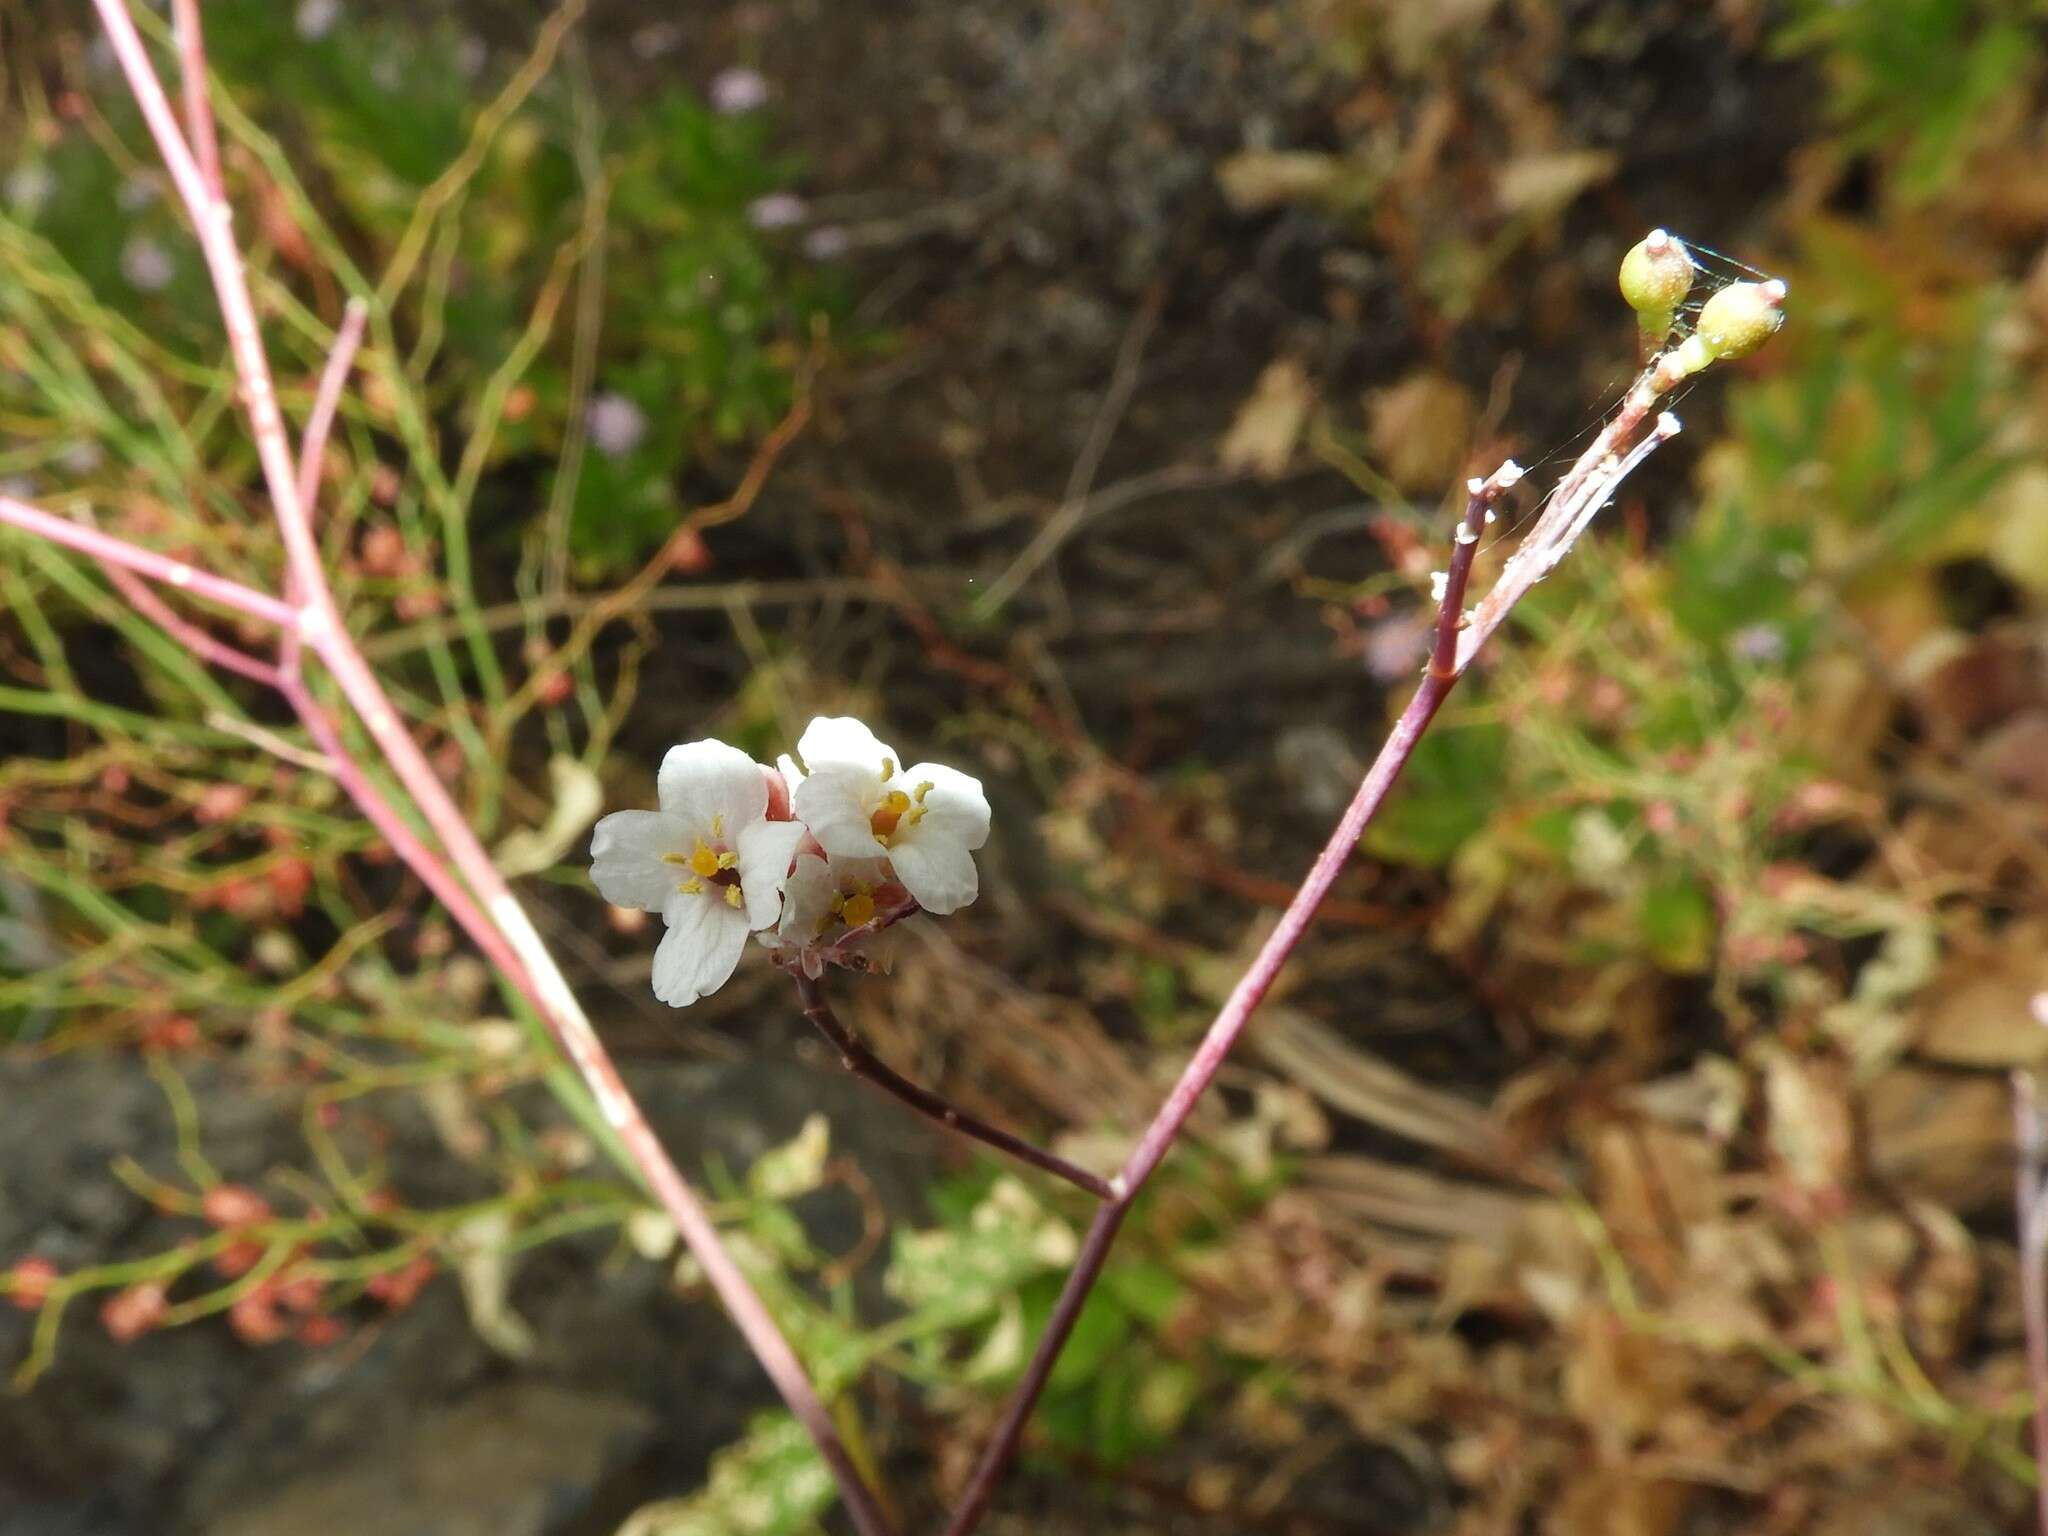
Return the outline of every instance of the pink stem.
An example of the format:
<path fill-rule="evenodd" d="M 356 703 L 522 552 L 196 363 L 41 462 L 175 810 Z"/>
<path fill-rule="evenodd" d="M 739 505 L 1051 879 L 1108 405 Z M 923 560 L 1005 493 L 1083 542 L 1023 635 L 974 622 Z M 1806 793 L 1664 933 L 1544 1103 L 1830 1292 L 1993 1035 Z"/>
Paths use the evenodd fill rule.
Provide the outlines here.
<path fill-rule="evenodd" d="M 2048 1128 L 2044 1126 L 2037 1088 L 2032 1072 L 2022 1068 L 2012 1073 L 2017 1151 L 2016 1172 L 2017 1234 L 2026 1370 L 2033 1401 L 2031 1424 L 2037 1479 L 2037 1512 L 2041 1536 L 2048 1536 L 2048 1209 L 2044 1209 L 2043 1165 L 2048 1165 Z"/>
<path fill-rule="evenodd" d="M 345 306 L 343 318 L 316 389 L 315 400 L 302 437 L 298 483 L 299 501 L 309 517 L 317 504 L 326 446 L 346 382 L 363 338 L 368 311 L 364 300 L 352 297 Z"/>
<path fill-rule="evenodd" d="M 227 644 L 177 614 L 134 572 L 117 563 L 101 562 L 109 580 L 131 606 L 203 661 L 272 687 L 282 687 L 284 678 L 278 667 Z"/>
<path fill-rule="evenodd" d="M 318 553 L 297 490 L 297 473 L 232 225 L 232 209 L 207 179 L 185 138 L 123 0 L 93 0 L 115 55 L 190 217 L 215 290 L 265 483 L 276 512 L 289 563 L 312 602 L 332 612 L 332 599 L 320 578 Z M 205 90 L 204 60 L 188 53 L 183 62 L 198 90 Z M 197 48 L 195 32 L 188 45 Z"/>
<path fill-rule="evenodd" d="M 289 586 L 302 610 L 254 595 L 288 625 L 283 654 L 286 677 L 296 679 L 300 643 L 318 654 L 481 906 L 464 902 L 451 909 L 487 954 L 500 959 L 508 949 L 522 962 L 504 972 L 528 999 L 580 1074 L 789 1407 L 815 1440 L 863 1536 L 886 1536 L 892 1527 L 854 1465 L 803 1368 L 624 1086 L 610 1058 L 487 853 L 408 732 L 344 626 L 322 568 L 300 482 L 309 465 L 295 464 L 226 202 L 186 142 L 123 0 L 93 0 L 114 51 L 194 226 L 217 295 L 259 460 L 288 558 Z M 205 92 L 205 70 L 196 27 L 181 33 L 181 62 L 190 92 Z M 424 880 L 448 889 L 437 860 L 417 839 L 393 844 L 412 855 Z M 210 137 L 210 112 L 194 131 Z M 550 973 L 537 975 L 533 960 L 546 963 Z M 402 824 L 385 819 L 387 837 Z M 352 794 L 369 786 L 359 775 Z"/>
<path fill-rule="evenodd" d="M 124 567 L 163 584 L 289 630 L 298 622 L 297 610 L 276 598 L 92 528 L 58 516 L 11 497 L 0 495 L 0 523 L 10 524 L 106 563 Z"/>
<path fill-rule="evenodd" d="M 1445 590 L 1440 599 L 1436 638 L 1429 666 L 1430 675 L 1448 680 L 1456 677 L 1460 630 L 1465 621 L 1463 603 L 1480 538 L 1491 509 L 1500 496 L 1521 479 L 1522 470 L 1510 459 L 1489 477 L 1468 482 L 1468 507 L 1455 535 L 1451 557 L 1445 575 Z"/>
<path fill-rule="evenodd" d="M 202 179 L 212 196 L 220 197 L 224 190 L 217 139 L 208 93 L 203 40 L 197 0 L 173 0 L 174 29 L 180 56 L 182 91 L 188 135 L 195 150 Z"/>

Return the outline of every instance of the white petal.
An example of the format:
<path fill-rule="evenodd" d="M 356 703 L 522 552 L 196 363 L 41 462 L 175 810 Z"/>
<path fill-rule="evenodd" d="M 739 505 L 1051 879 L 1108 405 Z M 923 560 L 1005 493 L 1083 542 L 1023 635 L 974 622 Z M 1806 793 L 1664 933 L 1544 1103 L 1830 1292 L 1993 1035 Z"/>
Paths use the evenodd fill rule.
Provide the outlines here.
<path fill-rule="evenodd" d="M 837 763 L 862 765 L 879 776 L 885 763 L 901 766 L 892 748 L 881 742 L 866 724 L 851 717 L 818 717 L 813 719 L 799 740 L 798 755 L 808 773 L 815 774 L 825 765 Z"/>
<path fill-rule="evenodd" d="M 788 754 L 779 754 L 776 760 L 776 767 L 783 777 L 787 785 L 792 792 L 805 776 L 795 759 Z"/>
<path fill-rule="evenodd" d="M 760 821 L 741 829 L 736 842 L 737 871 L 745 898 L 745 907 L 749 928 L 757 930 L 774 926 L 781 912 L 783 891 L 797 847 L 808 834 L 803 824 L 795 821 Z"/>
<path fill-rule="evenodd" d="M 850 893 L 863 888 L 871 889 L 886 884 L 894 878 L 889 860 L 885 857 L 831 857 L 829 863 L 834 890 Z"/>
<path fill-rule="evenodd" d="M 668 928 L 656 952 L 652 970 L 653 991 L 659 1000 L 675 1007 L 683 1007 L 720 988 L 733 973 L 749 932 L 744 913 L 713 893 L 688 893 L 677 891 L 662 912 Z"/>
<path fill-rule="evenodd" d="M 882 791 L 878 767 L 863 767 L 852 763 L 811 761 L 811 771 L 792 793 L 793 815 L 807 826 L 828 854 L 843 857 L 877 857 L 887 852 L 873 833 L 870 817 Z"/>
<path fill-rule="evenodd" d="M 924 816 L 910 829 L 912 835 L 939 833 L 971 850 L 980 848 L 987 840 L 992 814 L 979 779 L 944 765 L 921 762 L 902 774 L 902 786 L 924 810 Z M 918 799 L 917 792 L 926 783 L 931 789 Z"/>
<path fill-rule="evenodd" d="M 757 763 L 736 748 L 711 738 L 670 748 L 659 771 L 659 795 L 662 811 L 685 819 L 693 828 L 709 836 L 715 824 L 726 839 L 735 838 L 743 827 L 764 817 L 769 791 Z"/>
<path fill-rule="evenodd" d="M 829 911 L 835 885 L 827 861 L 809 853 L 799 853 L 785 887 L 783 910 L 777 930 L 778 940 L 787 945 L 806 946 L 815 940 L 819 926 Z"/>
<path fill-rule="evenodd" d="M 936 915 L 946 915 L 972 902 L 978 893 L 978 877 L 972 853 L 957 840 L 942 836 L 924 835 L 925 825 L 921 823 L 911 834 L 898 841 L 890 851 L 898 880 L 923 909 Z"/>
<path fill-rule="evenodd" d="M 690 850 L 693 839 L 686 823 L 660 812 L 629 810 L 609 814 L 596 823 L 592 839 L 592 880 L 606 901 L 612 905 L 659 912 L 687 874 L 662 860 L 665 853 Z"/>

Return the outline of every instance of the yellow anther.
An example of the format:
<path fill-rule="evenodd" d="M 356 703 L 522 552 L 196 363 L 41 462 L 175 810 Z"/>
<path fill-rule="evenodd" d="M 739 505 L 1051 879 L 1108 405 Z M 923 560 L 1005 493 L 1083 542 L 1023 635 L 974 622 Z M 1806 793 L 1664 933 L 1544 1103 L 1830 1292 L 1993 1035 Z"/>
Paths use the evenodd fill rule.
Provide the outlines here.
<path fill-rule="evenodd" d="M 736 884 L 731 884 L 723 887 L 725 901 L 728 906 L 737 909 L 742 905 L 743 899 L 742 888 Z"/>
<path fill-rule="evenodd" d="M 910 796 L 901 790 L 894 790 L 886 794 L 871 816 L 871 829 L 877 838 L 887 844 L 888 839 L 912 804 Z"/>
<path fill-rule="evenodd" d="M 927 795 L 936 787 L 934 781 L 921 781 L 914 791 L 914 799 L 921 807 Z"/>
<path fill-rule="evenodd" d="M 677 889 L 681 892 L 687 894 L 700 894 L 704 888 L 703 881 L 694 877 L 681 883 Z"/>
<path fill-rule="evenodd" d="M 843 899 L 839 914 L 848 927 L 860 927 L 872 920 L 876 912 L 876 904 L 872 894 L 864 890 Z"/>
<path fill-rule="evenodd" d="M 722 871 L 735 868 L 738 862 L 738 856 L 736 851 L 729 851 L 718 854 L 718 868 Z"/>
<path fill-rule="evenodd" d="M 714 815 L 711 827 L 714 838 L 723 838 L 724 817 L 721 812 Z"/>
<path fill-rule="evenodd" d="M 893 758 L 885 757 L 882 761 L 880 778 L 884 781 L 894 777 L 896 772 L 896 767 Z"/>

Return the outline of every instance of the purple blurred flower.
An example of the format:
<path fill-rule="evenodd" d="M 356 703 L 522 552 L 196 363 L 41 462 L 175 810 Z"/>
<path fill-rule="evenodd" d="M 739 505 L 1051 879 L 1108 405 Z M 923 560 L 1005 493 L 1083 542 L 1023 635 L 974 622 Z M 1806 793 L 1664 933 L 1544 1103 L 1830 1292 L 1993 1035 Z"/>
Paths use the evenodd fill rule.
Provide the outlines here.
<path fill-rule="evenodd" d="M 847 254 L 851 244 L 850 238 L 844 228 L 836 225 L 824 225 L 811 230 L 804 239 L 803 246 L 806 255 L 814 260 L 825 261 L 835 260 Z"/>
<path fill-rule="evenodd" d="M 630 455 L 644 439 L 648 425 L 646 415 L 634 401 L 614 391 L 595 396 L 586 410 L 585 425 L 596 448 L 607 457 L 617 459 Z"/>
<path fill-rule="evenodd" d="M 1753 664 L 1766 665 L 1782 660 L 1786 649 L 1785 637 L 1781 630 L 1767 623 L 1756 623 L 1735 632 L 1729 639 L 1729 650 L 1739 659 Z"/>
<path fill-rule="evenodd" d="M 295 26 L 300 36 L 307 41 L 317 41 L 325 37 L 338 21 L 341 10 L 340 0 L 302 0 L 295 15 Z"/>
<path fill-rule="evenodd" d="M 682 29 L 678 24 L 671 23 L 651 23 L 636 30 L 631 36 L 630 46 L 637 57 L 649 60 L 663 56 L 674 51 L 682 42 Z"/>
<path fill-rule="evenodd" d="M 709 94 L 714 109 L 722 114 L 735 115 L 759 109 L 766 104 L 769 94 L 768 82 L 758 71 L 742 66 L 733 66 L 720 71 L 711 81 Z"/>
<path fill-rule="evenodd" d="M 106 458 L 105 451 L 96 440 L 79 440 L 67 446 L 58 456 L 56 462 L 67 474 L 79 476 L 90 475 L 102 467 Z"/>
<path fill-rule="evenodd" d="M 33 218 L 46 206 L 57 189 L 55 174 L 40 160 L 22 164 L 9 173 L 4 184 L 4 199 L 10 206 L 28 218 Z"/>
<path fill-rule="evenodd" d="M 168 285 L 175 273 L 174 261 L 163 245 L 145 236 L 135 236 L 125 244 L 119 256 L 119 269 L 127 282 L 140 292 L 155 293 Z"/>
<path fill-rule="evenodd" d="M 807 216 L 807 206 L 801 198 L 789 192 L 778 192 L 765 195 L 749 205 L 747 212 L 749 222 L 757 229 L 765 231 L 785 229 L 802 223 Z"/>
<path fill-rule="evenodd" d="M 1378 620 L 1364 632 L 1363 659 L 1367 673 L 1381 683 L 1393 683 L 1411 678 L 1424 661 L 1430 644 L 1431 630 L 1426 617 L 1415 613 L 1402 613 Z"/>

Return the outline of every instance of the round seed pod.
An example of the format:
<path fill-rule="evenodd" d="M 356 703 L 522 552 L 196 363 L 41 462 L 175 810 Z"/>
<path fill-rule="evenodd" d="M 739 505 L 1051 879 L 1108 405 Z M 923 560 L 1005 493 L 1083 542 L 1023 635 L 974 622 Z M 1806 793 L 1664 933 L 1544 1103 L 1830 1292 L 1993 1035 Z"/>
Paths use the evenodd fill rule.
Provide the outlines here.
<path fill-rule="evenodd" d="M 1784 282 L 1775 279 L 1763 282 L 1742 282 L 1730 284 L 1713 295 L 1701 309 L 1695 331 L 1717 360 L 1741 358 L 1757 351 L 1783 323 L 1783 305 L 1787 291 Z"/>
<path fill-rule="evenodd" d="M 1663 229 L 1654 229 L 1625 255 L 1619 270 L 1619 286 L 1623 297 L 1638 314 L 1641 328 L 1654 345 L 1668 333 L 1691 290 L 1697 269 L 1683 242 Z"/>

